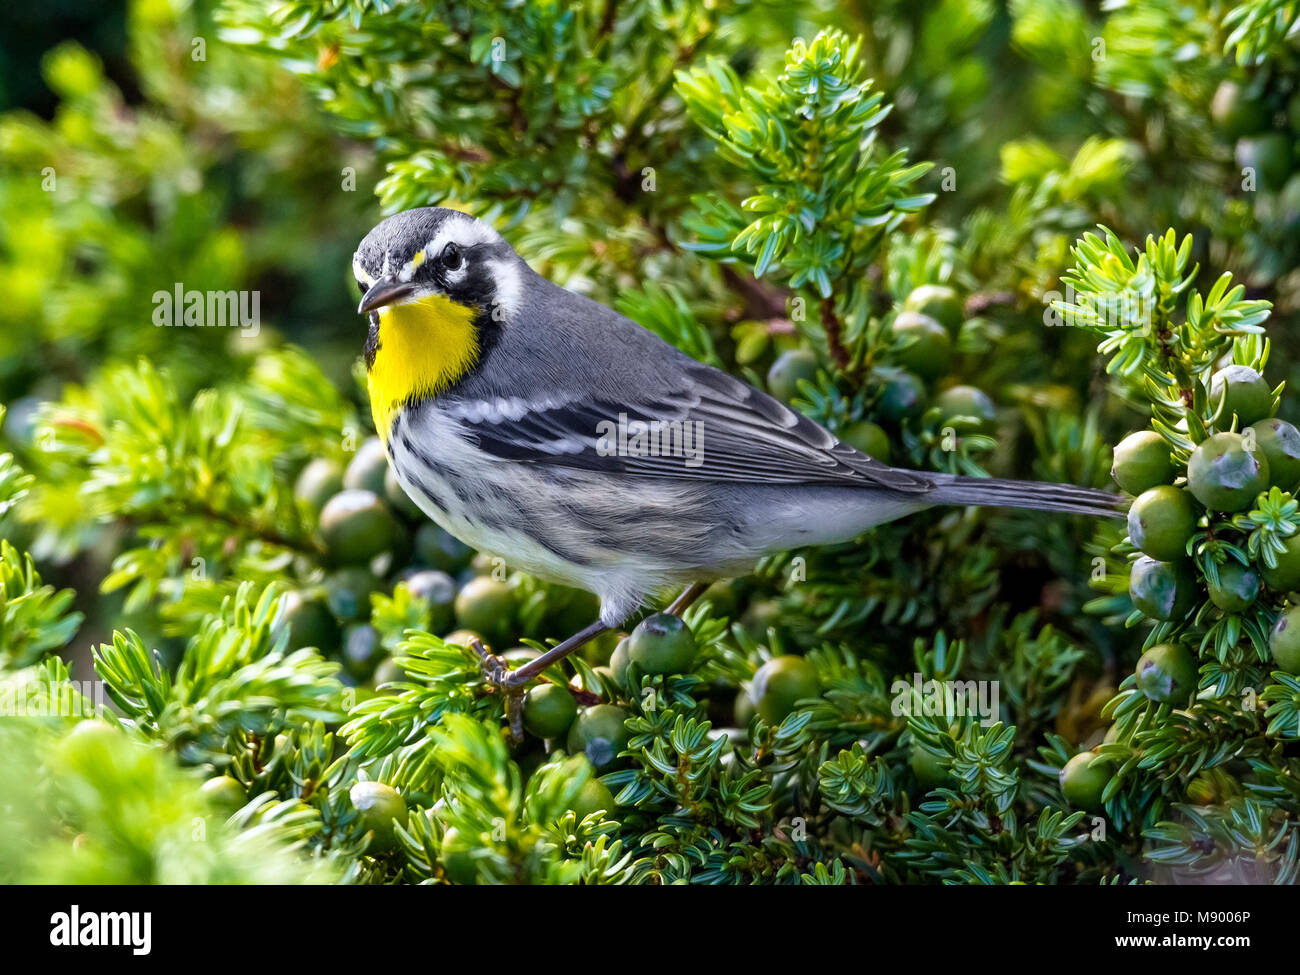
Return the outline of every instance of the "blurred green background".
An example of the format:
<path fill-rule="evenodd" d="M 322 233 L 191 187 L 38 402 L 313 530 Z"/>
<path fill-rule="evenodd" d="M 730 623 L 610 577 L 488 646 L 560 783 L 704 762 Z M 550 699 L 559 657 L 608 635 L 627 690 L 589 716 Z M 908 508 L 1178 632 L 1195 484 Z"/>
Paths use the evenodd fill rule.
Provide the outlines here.
<path fill-rule="evenodd" d="M 1300 240 L 1300 52 L 1289 30 L 1295 4 L 1198 0 L 864 0 L 389 3 L 385 0 L 137 0 L 103 3 L 55 2 L 0 10 L 0 401 L 8 407 L 0 440 L 30 478 L 0 512 L 0 535 L 32 554 L 47 583 L 73 589 L 84 621 L 69 646 L 20 634 L 2 667 L 24 668 L 55 647 L 87 675 L 86 651 L 129 625 L 142 635 L 120 658 L 177 660 L 195 632 L 244 638 L 222 614 L 267 584 L 291 589 L 277 623 L 342 667 L 349 693 L 375 694 L 407 627 L 431 632 L 422 649 L 451 677 L 428 692 L 437 709 L 485 706 L 456 689 L 477 679 L 474 661 L 434 639 L 476 625 L 499 646 L 565 636 L 592 618 L 592 600 L 497 568 L 428 524 L 385 480 L 357 362 L 364 338 L 349 261 L 356 243 L 384 213 L 418 205 L 451 204 L 493 221 L 540 273 L 624 312 L 694 355 L 769 389 L 841 435 L 865 430 L 898 466 L 1109 486 L 1110 445 L 1149 422 L 1150 391 L 1105 370 L 1096 333 L 1044 324 L 1078 238 L 1103 223 L 1133 248 L 1170 228 L 1190 236 L 1195 290 L 1206 293 L 1223 271 L 1273 306 L 1269 384 L 1297 379 Z M 696 623 L 703 653 L 686 680 L 695 716 L 741 731 L 750 682 L 767 657 L 789 651 L 813 661 L 825 688 L 783 771 L 767 768 L 783 816 L 821 785 L 817 757 L 872 746 L 849 761 L 845 801 L 883 754 L 903 809 L 934 786 L 914 729 L 889 710 L 885 681 L 916 668 L 1002 682 L 1014 746 L 992 763 L 992 802 L 1005 813 L 1020 769 L 1043 757 L 1015 799 L 1027 823 L 1058 802 L 1054 764 L 1104 734 L 1101 708 L 1131 671 L 1143 633 L 1121 624 L 1130 609 L 1124 573 L 1111 571 L 1096 613 L 1090 567 L 1124 539 L 1124 528 L 1031 513 L 932 511 L 809 555 L 796 585 L 782 556 L 709 593 L 714 612 Z M 258 293 L 261 328 L 158 328 L 153 321 L 155 292 L 185 290 Z M 183 714 L 171 727 L 184 761 L 215 769 L 281 748 Z M 794 161 L 782 155 L 789 131 L 813 129 L 809 79 L 843 85 L 847 115 L 824 125 L 849 148 L 839 169 L 819 144 Z M 322 512 L 349 477 L 373 494 L 374 530 L 343 555 Z M 1153 765 L 1116 808 L 1131 853 L 1144 843 L 1135 824 L 1189 790 Z M 770 263 L 734 245 L 757 199 L 775 227 L 805 221 L 803 235 Z M 963 857 L 907 852 L 889 869 L 949 881 L 982 833 L 973 827 L 943 840 Z M 943 290 L 928 337 L 933 358 L 900 340 L 899 313 L 927 285 Z M 1059 880 L 1058 848 L 1018 832 L 1030 879 Z M 881 866 L 855 835 L 830 839 L 867 875 Z M 1088 881 L 1129 869 L 1084 850 L 1077 869 Z M 62 638 L 81 621 L 52 611 L 42 624 Z M 1000 864 L 1009 830 L 989 840 L 985 868 Z M 814 66 L 803 42 L 830 26 Z M 656 835 L 681 804 L 669 788 Z M 485 712 L 476 734 L 497 734 L 499 714 Z M 874 83 L 859 90 L 852 55 Z M 536 739 L 516 758 L 543 761 Z M 296 800 L 300 780 L 272 785 Z M 608 662 L 606 642 L 582 666 Z M 740 819 L 728 844 L 750 842 Z"/>

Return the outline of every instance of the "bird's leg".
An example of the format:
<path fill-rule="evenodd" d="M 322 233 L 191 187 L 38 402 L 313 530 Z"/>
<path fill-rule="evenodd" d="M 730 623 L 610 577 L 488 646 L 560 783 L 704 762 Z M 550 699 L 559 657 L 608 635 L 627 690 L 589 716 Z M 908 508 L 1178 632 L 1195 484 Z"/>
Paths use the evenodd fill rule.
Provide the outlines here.
<path fill-rule="evenodd" d="M 486 671 L 490 680 L 499 686 L 508 688 L 522 685 L 555 663 L 608 630 L 608 626 L 596 621 L 521 667 L 510 671 L 501 660 L 480 649 L 480 657 L 484 659 L 485 667 L 492 666 L 499 669 Z M 668 607 L 667 612 L 679 616 L 707 589 L 707 584 L 695 583 L 690 586 Z"/>
<path fill-rule="evenodd" d="M 488 683 L 501 690 L 505 696 L 506 709 L 511 739 L 517 743 L 523 740 L 522 708 L 525 685 L 552 664 L 562 659 L 610 628 L 598 620 L 517 669 L 512 670 L 504 660 L 488 651 L 477 638 L 471 641 L 471 646 L 480 658 L 485 678 Z"/>
<path fill-rule="evenodd" d="M 554 663 L 562 659 L 608 629 L 602 622 L 596 621 L 519 668 L 512 670 L 504 660 L 488 651 L 477 639 L 471 641 L 471 646 L 480 658 L 484 675 L 487 682 L 502 691 L 506 698 L 506 710 L 512 738 L 516 741 L 522 740 L 522 704 L 524 685 Z"/>
<path fill-rule="evenodd" d="M 671 603 L 666 612 L 673 615 L 681 616 L 708 588 L 708 584 L 696 582 L 690 585 Z"/>
<path fill-rule="evenodd" d="M 471 640 L 471 647 L 479 657 L 486 681 L 505 692 L 512 736 L 522 736 L 522 706 L 523 686 L 549 667 L 611 628 L 598 620 L 517 669 L 511 669 L 504 660 L 492 653 L 477 639 Z M 668 607 L 667 612 L 679 616 L 708 588 L 706 584 L 696 583 L 691 585 Z"/>

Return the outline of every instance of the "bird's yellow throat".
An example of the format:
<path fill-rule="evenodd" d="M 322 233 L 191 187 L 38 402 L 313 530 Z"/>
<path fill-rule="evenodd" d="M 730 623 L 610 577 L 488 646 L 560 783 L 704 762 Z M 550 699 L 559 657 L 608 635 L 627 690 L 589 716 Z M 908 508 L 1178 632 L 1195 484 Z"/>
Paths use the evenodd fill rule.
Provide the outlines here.
<path fill-rule="evenodd" d="M 479 350 L 474 307 L 459 304 L 443 296 L 433 295 L 409 302 L 379 309 L 378 344 L 368 370 L 368 389 L 375 429 L 386 443 L 395 415 L 408 400 L 436 395 L 466 374 L 476 362 Z"/>

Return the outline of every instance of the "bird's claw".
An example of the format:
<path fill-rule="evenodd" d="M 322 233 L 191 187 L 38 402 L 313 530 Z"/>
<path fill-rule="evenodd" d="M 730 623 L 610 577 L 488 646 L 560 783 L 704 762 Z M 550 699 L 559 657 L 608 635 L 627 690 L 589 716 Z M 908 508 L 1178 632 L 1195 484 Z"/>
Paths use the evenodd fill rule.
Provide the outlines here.
<path fill-rule="evenodd" d="M 522 741 L 524 733 L 522 719 L 523 683 L 503 658 L 490 652 L 478 638 L 472 638 L 469 642 L 471 648 L 479 658 L 484 679 L 494 691 L 499 691 L 505 696 L 506 712 L 512 742 L 516 744 Z"/>
<path fill-rule="evenodd" d="M 478 638 L 470 638 L 469 646 L 480 659 L 481 670 L 485 680 L 495 689 L 511 691 L 522 683 L 505 659 L 492 653 Z"/>

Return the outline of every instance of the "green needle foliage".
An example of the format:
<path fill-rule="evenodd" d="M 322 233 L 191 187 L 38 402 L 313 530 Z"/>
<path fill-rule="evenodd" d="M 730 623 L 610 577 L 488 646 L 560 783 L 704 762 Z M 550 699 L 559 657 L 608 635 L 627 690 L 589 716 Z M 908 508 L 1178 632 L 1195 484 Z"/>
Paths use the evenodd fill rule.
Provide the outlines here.
<path fill-rule="evenodd" d="M 53 117 L 10 108 L 0 122 L 0 565 L 0 881 L 93 883 L 1082 884 L 1296 880 L 1300 822 L 1300 432 L 1295 431 L 1300 188 L 1293 164 L 1300 114 L 1296 3 L 949 1 L 928 3 L 476 2 L 133 0 L 122 68 L 71 41 L 43 55 Z M 867 453 L 904 468 L 1122 488 L 1137 497 L 1130 521 L 942 508 L 884 525 L 847 544 L 769 556 L 746 579 L 717 583 L 686 613 L 681 645 L 656 645 L 638 619 L 539 676 L 519 701 L 484 679 L 484 646 L 516 666 L 594 619 L 595 600 L 464 548 L 388 483 L 357 364 L 365 334 L 347 269 L 355 244 L 383 213 L 437 203 L 491 220 L 541 274 L 619 309 L 694 357 L 757 384 Z M 178 288 L 260 295 L 257 329 L 155 325 L 156 297 Z M 1205 470 L 1223 445 L 1256 474 L 1241 489 Z"/>
<path fill-rule="evenodd" d="M 3 614 L 0 618 L 0 657 L 6 669 L 20 669 L 38 661 L 48 652 L 67 645 L 81 624 L 82 614 L 69 611 L 75 595 L 71 590 L 56 591 L 52 586 L 44 585 L 30 557 L 20 553 L 7 541 L 0 541 L 0 597 Z"/>
<path fill-rule="evenodd" d="M 833 284 L 861 277 L 891 230 L 934 198 L 931 194 L 909 195 L 913 184 L 931 167 L 927 164 L 906 167 L 904 151 L 873 159 L 875 133 L 887 111 L 882 93 L 873 92 L 858 63 L 859 49 L 840 32 L 826 32 L 805 45 L 801 40 L 789 51 L 783 72 L 763 89 L 746 88 L 731 68 L 715 59 L 708 68 L 680 73 L 677 88 L 696 122 L 717 142 L 719 155 L 748 174 L 756 189 L 736 207 L 701 196 L 693 202 L 704 212 L 686 224 L 699 238 L 693 249 L 749 265 L 757 278 L 778 267 L 792 289 L 808 289 L 825 301 L 839 291 L 850 305 L 858 296 L 856 287 L 835 288 Z"/>

